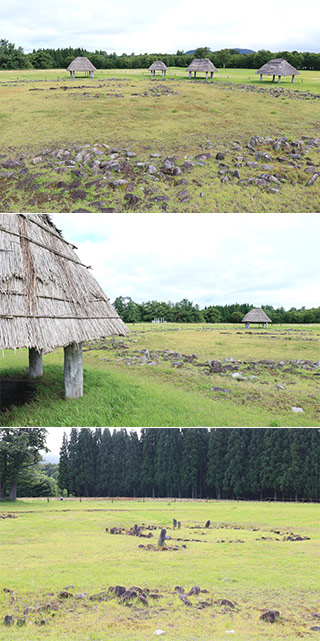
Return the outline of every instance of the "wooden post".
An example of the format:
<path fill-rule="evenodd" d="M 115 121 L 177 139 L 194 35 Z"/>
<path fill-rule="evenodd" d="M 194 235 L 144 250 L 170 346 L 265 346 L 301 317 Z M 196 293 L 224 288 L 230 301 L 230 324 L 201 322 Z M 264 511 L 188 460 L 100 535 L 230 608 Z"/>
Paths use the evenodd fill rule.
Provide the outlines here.
<path fill-rule="evenodd" d="M 206 71 L 206 81 L 208 78 L 208 71 Z"/>
<path fill-rule="evenodd" d="M 34 378 L 42 376 L 43 372 L 42 357 L 42 351 L 38 351 L 34 348 L 30 348 L 29 351 L 29 374 L 28 374 L 30 378 Z"/>
<path fill-rule="evenodd" d="M 260 74 L 260 82 L 262 82 L 262 74 Z"/>
<path fill-rule="evenodd" d="M 278 83 L 280 83 L 281 79 L 281 75 L 279 75 L 278 78 Z"/>
<path fill-rule="evenodd" d="M 193 72 L 189 71 L 189 79 L 193 78 L 192 77 L 192 73 Z"/>
<path fill-rule="evenodd" d="M 65 398 L 79 398 L 83 396 L 83 371 L 82 348 L 82 344 L 72 343 L 64 348 L 64 371 L 65 393 Z"/>
<path fill-rule="evenodd" d="M 294 83 L 295 75 L 292 75 L 292 83 Z"/>
<path fill-rule="evenodd" d="M 196 78 L 196 71 L 194 71 L 194 78 Z"/>
<path fill-rule="evenodd" d="M 273 75 L 273 80 L 271 81 L 275 82 L 275 75 Z"/>
<path fill-rule="evenodd" d="M 211 78 L 212 80 L 214 76 L 214 72 L 212 71 L 211 71 Z"/>

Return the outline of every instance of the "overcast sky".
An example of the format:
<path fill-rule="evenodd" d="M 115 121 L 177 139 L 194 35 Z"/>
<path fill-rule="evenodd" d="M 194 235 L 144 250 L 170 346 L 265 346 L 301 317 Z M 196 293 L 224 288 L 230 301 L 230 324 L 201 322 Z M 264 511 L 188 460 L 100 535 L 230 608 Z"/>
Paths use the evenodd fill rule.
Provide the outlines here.
<path fill-rule="evenodd" d="M 13 42 L 28 52 L 34 48 L 83 47 L 90 51 L 101 50 L 118 53 L 175 52 L 178 48 L 185 51 L 201 46 L 207 46 L 214 50 L 226 47 L 238 47 L 254 49 L 291 50 L 319 52 L 319 0 L 270 0 L 263 5 L 253 0 L 229 0 L 228 4 L 203 0 L 199 6 L 192 0 L 162 0 L 160 4 L 149 0 L 120 0 L 116 2 L 109 0 L 96 0 L 92 3 L 85 0 L 55 0 L 51 2 L 44 0 L 11 0 L 1 2 L 0 11 L 1 37 Z"/>
<path fill-rule="evenodd" d="M 118 296 L 128 296 L 138 303 L 152 300 L 176 302 L 186 298 L 203 307 L 210 304 L 248 303 L 258 307 L 269 304 L 275 307 L 313 307 L 319 305 L 320 278 L 319 256 L 320 214 L 92 214 L 52 214 L 53 222 L 61 229 L 65 238 L 77 246 L 77 254 L 85 264 L 92 266 L 92 273 L 112 302 Z"/>

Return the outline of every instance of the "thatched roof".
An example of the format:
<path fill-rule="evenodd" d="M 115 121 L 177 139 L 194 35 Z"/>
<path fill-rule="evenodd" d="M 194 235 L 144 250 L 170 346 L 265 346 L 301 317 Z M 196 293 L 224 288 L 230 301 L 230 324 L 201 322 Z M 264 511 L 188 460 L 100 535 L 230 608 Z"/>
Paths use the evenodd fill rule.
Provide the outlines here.
<path fill-rule="evenodd" d="M 190 64 L 187 69 L 187 71 L 203 71 L 216 72 L 218 71 L 212 62 L 207 58 L 202 58 L 204 59 L 194 59 Z"/>
<path fill-rule="evenodd" d="M 272 322 L 270 318 L 267 315 L 262 309 L 252 309 L 246 314 L 242 320 L 242 322 L 261 323 Z"/>
<path fill-rule="evenodd" d="M 66 241 L 47 215 L 0 214 L 0 348 L 7 349 L 25 347 L 49 352 L 59 346 L 64 347 L 74 342 L 79 343 L 113 335 L 124 335 L 127 329 L 107 297 L 86 266 L 82 264 L 74 251 L 75 247 Z"/>
<path fill-rule="evenodd" d="M 255 72 L 259 74 L 270 75 L 276 75 L 281 76 L 296 75 L 301 73 L 296 69 L 284 59 L 280 58 L 272 59 Z"/>
<path fill-rule="evenodd" d="M 76 57 L 70 64 L 67 69 L 67 71 L 74 71 L 85 72 L 96 71 L 96 69 L 94 66 L 87 57 Z"/>
<path fill-rule="evenodd" d="M 160 71 L 167 70 L 168 68 L 162 61 L 158 60 L 156 61 L 154 61 L 150 66 L 148 70 L 153 71 Z"/>

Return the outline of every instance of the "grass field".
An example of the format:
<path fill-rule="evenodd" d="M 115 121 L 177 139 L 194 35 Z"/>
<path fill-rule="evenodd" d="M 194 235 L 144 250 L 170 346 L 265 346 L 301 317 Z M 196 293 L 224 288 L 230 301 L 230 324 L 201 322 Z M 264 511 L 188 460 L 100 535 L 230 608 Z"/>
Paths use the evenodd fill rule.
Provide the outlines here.
<path fill-rule="evenodd" d="M 290 78 L 284 78 L 280 85 L 267 79 L 261 83 L 254 70 L 220 70 L 213 80 L 206 82 L 200 78 L 190 82 L 184 69 L 170 69 L 166 81 L 158 78 L 151 82 L 148 73 L 141 70 L 106 70 L 97 72 L 95 78 L 77 78 L 71 82 L 64 70 L 26 71 L 0 71 L 0 88 L 1 154 L 4 160 L 18 161 L 21 165 L 0 171 L 0 210 L 5 211 L 120 211 L 257 212 L 319 212 L 320 181 L 316 179 L 310 186 L 307 182 L 319 168 L 319 146 L 309 144 L 310 139 L 319 139 L 318 117 L 320 86 L 320 72 L 302 72 L 293 85 Z M 118 169 L 93 170 L 92 160 L 98 158 L 108 164 L 116 159 L 124 164 Z M 167 156 L 174 157 L 173 163 L 183 174 L 163 174 L 161 167 Z M 91 152 L 91 159 L 73 161 L 78 153 Z M 226 156 L 222 165 L 214 158 L 219 151 Z M 251 150 L 247 146 L 253 137 L 260 139 Z M 273 150 L 273 140 L 283 139 L 278 150 Z M 269 155 L 269 161 L 262 157 L 256 162 L 256 152 Z M 211 154 L 213 158 L 195 159 L 203 153 Z M 157 169 L 154 174 L 147 173 L 150 163 Z M 272 175 L 276 181 L 261 177 L 262 173 Z M 110 185 L 119 178 L 126 183 Z M 137 156 L 127 158 L 126 149 Z M 55 157 L 59 150 L 65 152 L 65 156 Z M 193 163 L 193 167 L 185 168 L 185 162 Z M 247 162 L 256 163 L 256 167 L 248 166 Z"/>
<path fill-rule="evenodd" d="M 106 638 L 119 641 L 146 641 L 155 637 L 155 631 L 161 629 L 167 641 L 218 641 L 227 638 L 227 632 L 239 641 L 284 640 L 290 641 L 315 635 L 309 628 L 317 625 L 320 608 L 318 588 L 318 557 L 319 551 L 318 506 L 314 504 L 159 500 L 82 500 L 48 501 L 32 499 L 0 504 L 0 514 L 10 513 L 17 518 L 0 519 L 1 537 L 1 587 L 8 589 L 0 591 L 1 629 L 7 641 L 102 641 Z M 147 604 L 134 598 L 126 604 L 107 590 L 116 585 L 141 588 L 146 592 Z M 142 532 L 154 534 L 151 539 L 112 535 L 105 528 L 131 528 L 135 523 L 155 528 Z M 173 590 L 179 584 L 187 592 L 195 585 L 206 591 L 189 597 L 190 605 L 186 605 Z M 168 551 L 157 551 L 157 541 L 161 527 L 166 528 L 171 539 L 167 542 Z M 269 609 L 280 611 L 280 617 L 272 624 L 260 620 L 260 614 Z M 181 531 L 172 530 L 172 518 L 182 521 Z M 5 615 L 13 616 L 14 624 L 4 627 L 3 622 Z M 290 532 L 304 539 L 296 541 L 285 540 Z M 58 596 L 65 588 L 72 596 L 67 599 Z M 91 600 L 89 596 L 98 595 L 106 600 Z M 210 528 L 203 528 L 208 518 L 211 522 Z M 75 598 L 78 593 L 86 593 L 87 597 Z M 148 594 L 158 594 L 154 600 Z"/>
<path fill-rule="evenodd" d="M 12 406 L 0 415 L 0 424 L 7 426 L 182 426 L 242 426 L 297 427 L 320 426 L 319 395 L 320 388 L 319 367 L 319 325 L 298 325 L 274 326 L 266 330 L 261 329 L 245 330 L 239 325 L 168 324 L 163 325 L 151 324 L 137 324 L 129 326 L 130 331 L 125 338 L 110 338 L 84 347 L 84 397 L 76 401 L 64 401 L 63 353 L 61 349 L 44 356 L 44 376 L 34 384 L 33 395 L 26 404 L 19 407 Z M 28 357 L 26 349 L 15 352 L 6 351 L 0 362 L 0 376 L 26 377 Z M 302 408 L 303 412 L 293 413 L 292 407 Z"/>

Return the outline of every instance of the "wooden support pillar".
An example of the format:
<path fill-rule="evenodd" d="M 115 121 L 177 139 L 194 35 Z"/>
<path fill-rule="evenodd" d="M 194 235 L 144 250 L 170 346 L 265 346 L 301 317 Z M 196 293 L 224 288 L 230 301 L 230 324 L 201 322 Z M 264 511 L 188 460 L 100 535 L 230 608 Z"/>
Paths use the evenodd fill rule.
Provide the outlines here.
<path fill-rule="evenodd" d="M 82 344 L 72 343 L 64 348 L 64 371 L 65 393 L 65 398 L 79 398 L 83 396 L 83 369 L 82 348 Z"/>
<path fill-rule="evenodd" d="M 292 75 L 292 83 L 294 83 L 295 75 Z"/>
<path fill-rule="evenodd" d="M 208 71 L 206 71 L 206 80 L 208 80 Z"/>
<path fill-rule="evenodd" d="M 214 76 L 214 72 L 212 71 L 211 71 L 211 78 L 212 80 Z"/>
<path fill-rule="evenodd" d="M 194 78 L 196 78 L 196 71 L 194 71 Z"/>
<path fill-rule="evenodd" d="M 38 351 L 34 348 L 30 348 L 29 351 L 29 372 L 28 374 L 29 378 L 36 378 L 42 376 L 43 372 L 42 357 L 42 351 Z"/>
<path fill-rule="evenodd" d="M 260 82 L 262 82 L 262 74 L 260 74 Z"/>
<path fill-rule="evenodd" d="M 273 77 L 272 81 L 275 82 L 275 75 L 273 75 Z"/>
<path fill-rule="evenodd" d="M 192 77 L 192 73 L 193 72 L 189 71 L 189 79 L 193 78 Z"/>
<path fill-rule="evenodd" d="M 280 83 L 281 79 L 281 75 L 279 75 L 278 78 L 278 83 Z"/>

